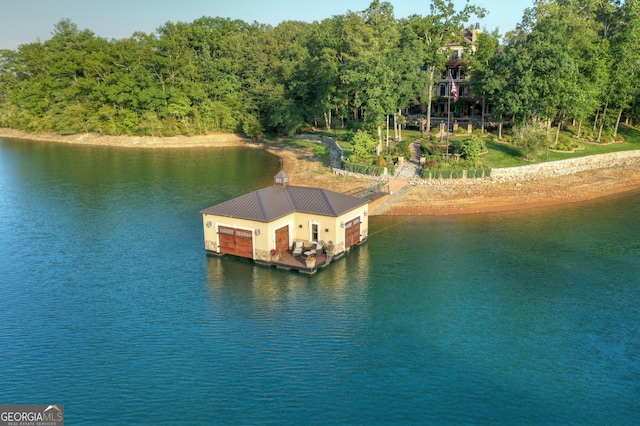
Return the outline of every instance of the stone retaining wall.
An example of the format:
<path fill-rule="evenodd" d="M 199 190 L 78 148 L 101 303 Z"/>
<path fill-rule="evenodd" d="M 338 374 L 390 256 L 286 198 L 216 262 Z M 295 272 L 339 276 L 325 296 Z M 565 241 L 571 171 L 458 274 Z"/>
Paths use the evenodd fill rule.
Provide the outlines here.
<path fill-rule="evenodd" d="M 379 176 L 363 174 L 352 172 L 347 171 L 343 169 L 336 168 L 332 168 L 332 172 L 337 175 L 342 176 L 348 176 L 365 180 L 383 182 L 387 182 L 393 177 L 388 174 Z"/>
<path fill-rule="evenodd" d="M 614 153 L 594 155 L 590 156 L 523 166 L 516 167 L 492 169 L 491 174 L 491 178 L 495 179 L 514 180 L 522 180 L 546 178 L 555 176 L 572 174 L 588 170 L 614 167 L 617 165 L 640 162 L 640 151 L 624 151 Z"/>
<path fill-rule="evenodd" d="M 326 146 L 329 150 L 330 154 L 330 164 L 332 168 L 341 168 L 341 160 L 343 156 L 343 151 L 334 138 L 324 136 L 303 134 L 304 135 L 295 135 L 291 138 L 298 140 L 302 140 L 309 141 L 317 143 L 321 143 Z"/>
<path fill-rule="evenodd" d="M 588 170 L 614 167 L 618 165 L 624 165 L 638 163 L 640 168 L 640 150 L 638 151 L 624 151 L 542 163 L 515 167 L 492 169 L 490 178 L 484 179 L 499 180 L 529 180 L 573 174 Z M 314 135 L 299 135 L 296 139 L 304 139 L 322 143 L 329 148 L 331 155 L 331 167 L 334 174 L 345 176 L 350 176 L 368 180 L 382 182 L 390 180 L 391 176 L 373 176 L 349 172 L 341 169 L 342 150 L 333 138 Z M 417 183 L 437 182 L 452 183 L 460 179 L 439 179 L 433 180 L 423 179 L 416 177 Z"/>
<path fill-rule="evenodd" d="M 310 141 L 312 142 L 321 143 L 329 149 L 330 153 L 330 165 L 333 173 L 342 176 L 348 176 L 365 180 L 381 182 L 386 182 L 392 178 L 387 174 L 381 176 L 369 175 L 351 172 L 341 169 L 343 156 L 344 152 L 335 139 L 330 137 L 315 135 L 295 135 L 293 139 Z"/>

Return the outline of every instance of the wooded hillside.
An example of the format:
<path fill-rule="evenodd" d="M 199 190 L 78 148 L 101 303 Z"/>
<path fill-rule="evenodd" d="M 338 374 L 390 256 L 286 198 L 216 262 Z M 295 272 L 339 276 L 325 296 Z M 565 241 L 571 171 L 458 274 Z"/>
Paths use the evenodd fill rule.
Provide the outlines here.
<path fill-rule="evenodd" d="M 49 40 L 22 45 L 16 50 L 0 50 L 0 125 L 17 129 L 66 133 L 93 132 L 105 134 L 167 135 L 208 133 L 212 131 L 241 132 L 260 138 L 264 132 L 289 135 L 313 126 L 327 127 L 357 119 L 371 131 L 386 124 L 388 117 L 426 101 L 448 58 L 446 44 L 456 42 L 470 19 L 483 16 L 484 10 L 470 4 L 458 11 L 450 1 L 433 0 L 428 14 L 395 19 L 391 3 L 374 0 L 367 9 L 312 23 L 286 21 L 275 27 L 206 16 L 190 23 L 164 23 L 154 34 L 136 33 L 127 39 L 105 40 L 65 19 L 56 25 Z M 472 97 L 489 97 L 495 106 L 495 119 L 508 123 L 524 123 L 534 120 L 560 121 L 570 119 L 598 124 L 595 129 L 615 126 L 616 118 L 636 113 L 640 76 L 640 7 L 636 1 L 558 0 L 541 2 L 526 12 L 521 24 L 498 45 L 498 34 L 486 32 L 476 54 L 465 57 L 472 78 Z"/>

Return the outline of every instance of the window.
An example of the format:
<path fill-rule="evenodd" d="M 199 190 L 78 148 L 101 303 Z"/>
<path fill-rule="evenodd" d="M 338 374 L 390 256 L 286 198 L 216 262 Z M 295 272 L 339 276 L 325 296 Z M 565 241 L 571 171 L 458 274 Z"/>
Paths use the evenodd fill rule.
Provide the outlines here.
<path fill-rule="evenodd" d="M 311 230 L 311 240 L 314 241 L 318 241 L 319 239 L 319 224 L 315 223 L 312 223 Z"/>

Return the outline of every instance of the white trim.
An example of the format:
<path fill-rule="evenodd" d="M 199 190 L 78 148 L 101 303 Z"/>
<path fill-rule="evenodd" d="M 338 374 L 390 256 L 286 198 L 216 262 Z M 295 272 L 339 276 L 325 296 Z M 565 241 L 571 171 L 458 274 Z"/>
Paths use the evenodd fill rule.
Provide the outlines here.
<path fill-rule="evenodd" d="M 310 220 L 309 223 L 309 241 L 317 242 L 322 239 L 321 238 L 321 230 L 322 232 L 321 222 L 319 222 L 314 220 Z M 317 225 L 317 231 L 318 239 L 314 240 L 313 237 L 313 225 Z"/>

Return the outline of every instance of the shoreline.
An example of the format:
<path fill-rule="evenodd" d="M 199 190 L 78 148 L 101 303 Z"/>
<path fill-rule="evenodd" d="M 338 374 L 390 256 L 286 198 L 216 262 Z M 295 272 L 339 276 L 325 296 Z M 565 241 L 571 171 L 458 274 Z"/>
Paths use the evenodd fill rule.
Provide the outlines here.
<path fill-rule="evenodd" d="M 408 185 L 389 197 L 388 201 L 376 208 L 372 215 L 396 216 L 445 216 L 494 213 L 537 209 L 548 207 L 564 206 L 636 192 L 640 192 L 640 162 L 623 166 L 619 168 L 595 169 L 568 175 L 564 175 L 535 180 L 503 181 L 489 180 L 472 183 L 457 182 L 447 185 Z"/>
<path fill-rule="evenodd" d="M 537 179 L 502 180 L 491 178 L 478 180 L 429 181 L 416 185 L 409 181 L 396 183 L 393 193 L 373 202 L 371 208 L 371 216 L 444 216 L 503 212 L 571 204 L 640 190 L 640 160 L 623 162 L 615 167 L 591 169 L 576 173 Z M 0 138 L 109 147 L 154 149 L 247 147 L 263 149 L 283 159 L 285 170 L 294 184 L 321 187 L 340 192 L 349 192 L 371 186 L 371 181 L 335 175 L 322 165 L 318 157 L 313 156 L 310 149 L 287 146 L 278 143 L 258 142 L 233 134 L 218 133 L 205 135 L 165 137 L 139 136 L 106 136 L 93 134 L 61 135 L 50 133 L 30 133 L 12 129 L 0 128 Z"/>
<path fill-rule="evenodd" d="M 214 147 L 249 146 L 261 147 L 262 144 L 240 136 L 236 134 L 220 133 L 214 133 L 206 135 L 161 137 L 149 136 L 132 136 L 122 135 L 116 136 L 87 133 L 70 135 L 62 135 L 54 133 L 42 132 L 31 133 L 19 130 L 6 128 L 0 128 L 0 138 L 81 145 L 104 146 L 127 148 L 161 149 L 180 148 Z"/>

